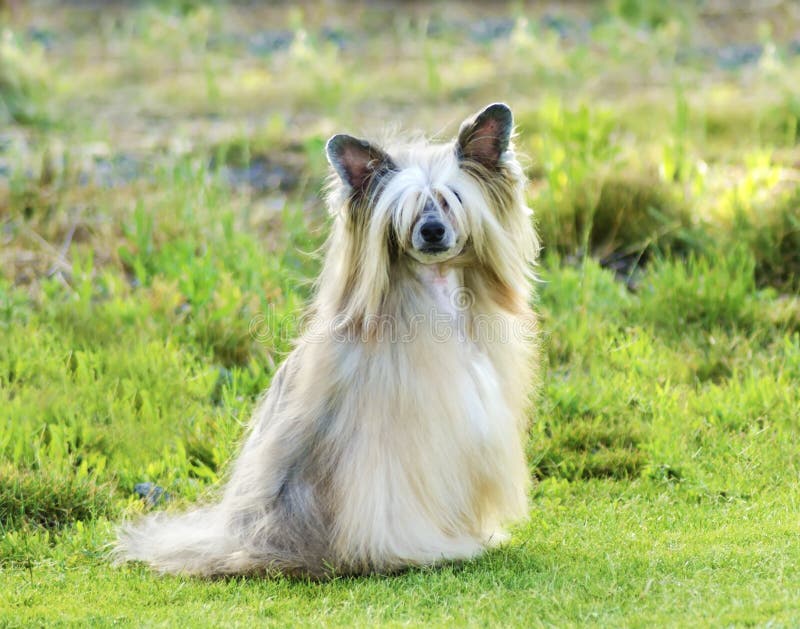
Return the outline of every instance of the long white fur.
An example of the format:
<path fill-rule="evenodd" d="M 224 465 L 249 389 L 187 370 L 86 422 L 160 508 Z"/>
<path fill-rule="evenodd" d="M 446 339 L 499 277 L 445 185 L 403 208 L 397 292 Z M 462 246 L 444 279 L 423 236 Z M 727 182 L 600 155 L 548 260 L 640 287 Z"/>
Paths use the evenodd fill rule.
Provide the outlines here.
<path fill-rule="evenodd" d="M 503 154 L 497 175 L 463 167 L 452 143 L 389 147 L 397 171 L 364 204 L 371 213 L 360 231 L 353 228 L 351 189 L 337 179 L 330 188 L 328 203 L 334 219 L 325 259 L 311 308 L 313 322 L 278 373 L 252 419 L 250 430 L 218 502 L 181 514 L 154 514 L 122 527 L 117 548 L 119 560 L 141 560 L 164 572 L 212 575 L 279 571 L 316 576 L 344 573 L 391 572 L 409 566 L 469 558 L 504 538 L 503 526 L 526 516 L 529 475 L 524 454 L 529 395 L 534 381 L 535 336 L 529 304 L 532 270 L 538 246 L 523 192 L 524 176 L 510 146 Z M 467 253 L 441 265 L 422 265 L 404 254 L 424 199 L 434 195 L 447 202 L 454 227 L 467 238 Z M 432 317 L 454 322 L 453 334 L 444 340 L 430 324 Z M 370 334 L 365 322 L 371 319 L 391 323 L 393 335 Z M 387 247 L 387 234 L 393 230 L 400 254 Z M 458 305 L 447 297 L 462 290 L 469 299 Z M 479 316 L 494 321 L 487 329 L 474 325 Z"/>

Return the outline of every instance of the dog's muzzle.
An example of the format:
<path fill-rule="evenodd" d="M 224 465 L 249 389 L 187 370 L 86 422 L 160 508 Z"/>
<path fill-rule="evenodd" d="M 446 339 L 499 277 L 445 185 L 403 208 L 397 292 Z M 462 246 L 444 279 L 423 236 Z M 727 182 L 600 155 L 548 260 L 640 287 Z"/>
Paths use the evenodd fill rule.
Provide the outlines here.
<path fill-rule="evenodd" d="M 424 220 L 419 227 L 419 232 L 422 242 L 420 250 L 426 253 L 435 253 L 445 251 L 449 248 L 445 245 L 446 230 L 446 225 L 439 220 L 434 218 Z"/>

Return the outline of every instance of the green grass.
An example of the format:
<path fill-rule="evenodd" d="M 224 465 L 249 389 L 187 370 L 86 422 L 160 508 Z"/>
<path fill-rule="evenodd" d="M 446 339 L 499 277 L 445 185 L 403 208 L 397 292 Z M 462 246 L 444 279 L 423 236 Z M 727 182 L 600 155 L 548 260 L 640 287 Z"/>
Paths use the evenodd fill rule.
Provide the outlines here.
<path fill-rule="evenodd" d="M 401 10 L 272 7 L 187 1 L 110 5 L 99 15 L 79 3 L 0 3 L 0 625 L 410 625 L 795 626 L 800 622 L 800 112 L 796 95 L 800 57 L 790 43 L 799 27 L 789 1 L 713 14 L 701 4 L 616 1 L 574 4 L 545 14 L 535 5 L 435 5 Z M 529 196 L 545 246 L 534 303 L 542 318 L 542 384 L 532 417 L 528 455 L 533 479 L 530 520 L 515 530 L 510 544 L 475 561 L 387 578 L 340 579 L 320 584 L 280 579 L 205 580 L 157 576 L 140 566 L 112 567 L 106 555 L 116 521 L 149 509 L 133 490 L 138 482 L 155 482 L 171 494 L 175 508 L 206 495 L 225 472 L 256 400 L 291 346 L 328 224 L 318 195 L 326 173 L 323 142 L 334 131 L 378 132 L 390 124 L 452 133 L 463 116 L 496 99 L 510 102 L 518 119 L 517 145 L 528 158 Z M 747 61 L 745 43 L 760 43 L 761 57 Z"/>

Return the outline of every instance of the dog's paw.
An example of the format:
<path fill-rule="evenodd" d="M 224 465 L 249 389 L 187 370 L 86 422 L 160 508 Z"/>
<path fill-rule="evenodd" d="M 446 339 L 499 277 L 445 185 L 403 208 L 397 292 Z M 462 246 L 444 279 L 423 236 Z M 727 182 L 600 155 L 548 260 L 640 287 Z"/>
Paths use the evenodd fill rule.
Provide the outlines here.
<path fill-rule="evenodd" d="M 511 536 L 505 531 L 501 529 L 497 529 L 489 534 L 486 540 L 485 545 L 490 548 L 497 547 L 509 541 Z"/>

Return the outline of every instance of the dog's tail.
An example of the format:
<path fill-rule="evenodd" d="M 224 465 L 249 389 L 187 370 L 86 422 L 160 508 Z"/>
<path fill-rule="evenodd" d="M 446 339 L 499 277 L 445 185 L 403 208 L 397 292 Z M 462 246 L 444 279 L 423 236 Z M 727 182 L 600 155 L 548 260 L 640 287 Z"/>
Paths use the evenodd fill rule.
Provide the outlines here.
<path fill-rule="evenodd" d="M 116 545 L 112 552 L 116 563 L 120 564 L 127 561 L 141 561 L 163 573 L 187 574 L 201 576 L 210 576 L 253 572 L 257 566 L 264 567 L 265 562 L 263 557 L 258 560 L 251 555 L 228 529 L 222 509 L 215 505 L 176 515 L 160 513 L 150 515 L 135 522 L 123 524 L 119 529 Z"/>
<path fill-rule="evenodd" d="M 214 502 L 182 514 L 156 513 L 120 526 L 113 554 L 115 562 L 141 561 L 162 572 L 209 576 L 280 572 L 288 574 L 315 574 L 323 569 L 322 562 L 327 552 L 328 534 L 315 495 L 304 482 L 295 481 L 297 460 L 308 448 L 308 442 L 314 433 L 304 433 L 295 421 L 288 421 L 278 413 L 278 402 L 285 404 L 285 390 L 298 360 L 297 349 L 277 372 L 267 395 L 255 413 L 250 430 L 226 486 Z"/>

